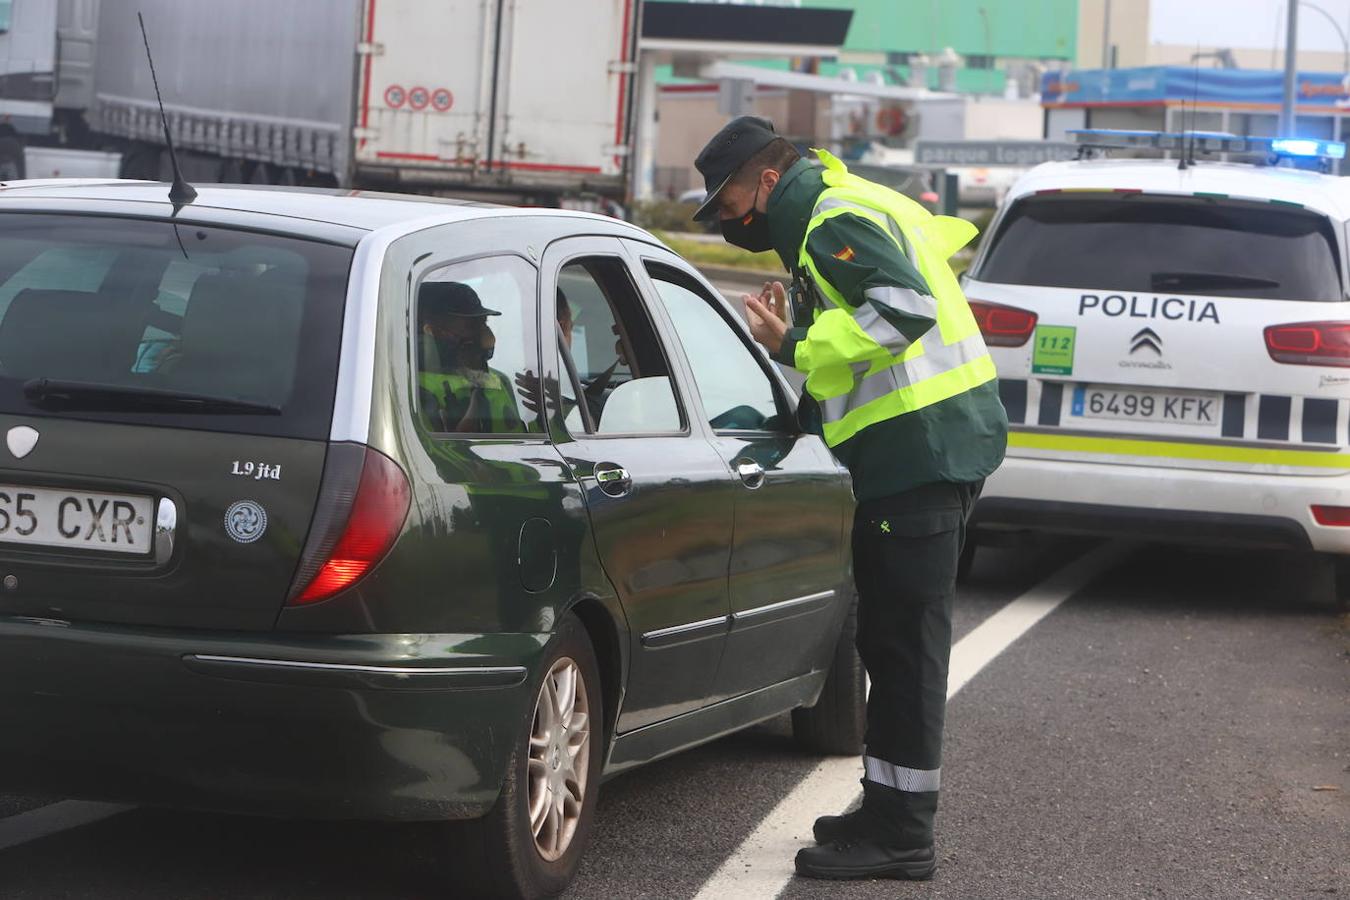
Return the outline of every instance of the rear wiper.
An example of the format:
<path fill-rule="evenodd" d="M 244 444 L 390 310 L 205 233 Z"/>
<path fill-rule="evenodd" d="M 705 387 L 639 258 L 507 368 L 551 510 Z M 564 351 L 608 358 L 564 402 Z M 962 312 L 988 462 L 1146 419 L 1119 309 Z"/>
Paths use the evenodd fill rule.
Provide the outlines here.
<path fill-rule="evenodd" d="M 1155 291 L 1165 291 L 1242 289 L 1272 289 L 1280 287 L 1279 282 L 1263 278 L 1225 273 L 1191 272 L 1158 272 L 1151 275 L 1151 289 Z"/>
<path fill-rule="evenodd" d="M 280 407 L 236 399 L 142 387 L 40 378 L 34 378 L 24 383 L 23 390 L 26 398 L 35 405 L 78 409 L 112 411 L 160 411 L 164 412 L 280 415 Z"/>

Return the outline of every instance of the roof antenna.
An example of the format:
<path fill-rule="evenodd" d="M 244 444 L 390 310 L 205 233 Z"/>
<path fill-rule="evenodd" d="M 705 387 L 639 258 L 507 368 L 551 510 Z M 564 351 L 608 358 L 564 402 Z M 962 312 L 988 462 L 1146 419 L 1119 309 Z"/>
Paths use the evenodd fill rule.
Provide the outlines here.
<path fill-rule="evenodd" d="M 190 204 L 197 196 L 197 191 L 183 179 L 178 163 L 159 88 L 144 22 L 143 15 L 138 11 L 137 15 L 144 42 L 162 122 L 165 138 L 173 173 L 173 179 L 168 196 L 174 207 L 175 214 L 184 206 Z"/>
<path fill-rule="evenodd" d="M 1184 99 L 1182 104 L 1183 122 L 1181 157 L 1178 169 L 1183 171 L 1195 163 L 1196 118 L 1198 114 L 1199 68 L 1199 45 L 1196 46 L 1196 54 L 1193 58 L 1193 94 L 1191 106 L 1191 120 L 1189 152 L 1187 148 L 1187 130 L 1185 126 L 1185 104 Z"/>

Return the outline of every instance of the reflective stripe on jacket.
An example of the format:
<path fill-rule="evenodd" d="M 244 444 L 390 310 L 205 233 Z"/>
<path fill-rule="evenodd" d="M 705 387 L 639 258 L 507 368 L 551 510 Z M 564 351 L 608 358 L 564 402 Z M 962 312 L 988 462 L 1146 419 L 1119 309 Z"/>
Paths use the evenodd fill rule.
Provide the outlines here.
<path fill-rule="evenodd" d="M 972 312 L 946 260 L 975 236 L 976 228 L 965 220 L 933 215 L 908 197 L 849 173 L 843 163 L 825 150 L 815 150 L 824 167 L 825 190 L 818 197 L 800 247 L 798 265 L 810 272 L 820 291 L 834 307 L 816 311 L 813 323 L 795 348 L 794 366 L 807 374 L 807 391 L 820 403 L 826 444 L 836 447 L 870 425 L 930 406 L 996 379 L 995 368 Z M 869 287 L 856 308 L 821 273 L 806 247 L 812 231 L 831 218 L 846 213 L 866 218 L 890 238 L 928 284 L 930 295 L 897 286 Z M 903 318 L 933 320 L 934 326 L 911 342 L 897 325 Z"/>

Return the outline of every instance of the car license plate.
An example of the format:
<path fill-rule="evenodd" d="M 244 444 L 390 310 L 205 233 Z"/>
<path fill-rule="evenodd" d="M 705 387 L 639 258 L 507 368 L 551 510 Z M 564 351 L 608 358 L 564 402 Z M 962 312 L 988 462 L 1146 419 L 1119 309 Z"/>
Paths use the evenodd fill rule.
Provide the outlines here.
<path fill-rule="evenodd" d="M 1218 394 L 1161 390 L 1146 390 L 1089 385 L 1076 387 L 1073 397 L 1072 414 L 1079 417 L 1210 426 L 1217 425 L 1221 414 L 1221 402 Z"/>
<path fill-rule="evenodd" d="M 145 496 L 121 495 L 0 484 L 0 542 L 132 554 L 147 554 L 152 550 L 153 500 Z"/>

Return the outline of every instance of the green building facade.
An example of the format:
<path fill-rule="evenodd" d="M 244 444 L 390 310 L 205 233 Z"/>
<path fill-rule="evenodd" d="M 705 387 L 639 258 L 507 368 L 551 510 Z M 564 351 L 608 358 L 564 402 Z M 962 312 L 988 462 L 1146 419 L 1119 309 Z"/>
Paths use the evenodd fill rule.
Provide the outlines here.
<path fill-rule="evenodd" d="M 1020 62 L 1074 61 L 1077 50 L 1079 0 L 799 0 L 801 7 L 853 10 L 853 17 L 840 59 L 812 64 L 811 70 L 828 77 L 847 67 L 861 78 L 879 72 L 887 83 L 911 83 L 910 58 L 922 55 L 928 58 L 927 87 L 939 89 L 939 59 L 948 47 L 962 58 L 954 80 L 957 92 L 1003 93 L 1010 67 Z M 805 61 L 761 60 L 749 63 L 770 68 L 796 68 Z M 684 83 L 663 66 L 658 71 L 658 82 L 664 85 Z M 680 0 L 645 0 L 649 2 L 684 2 Z"/>
<path fill-rule="evenodd" d="M 929 57 L 928 87 L 938 88 L 937 60 L 948 47 L 964 60 L 956 75 L 956 89 L 961 92 L 1002 93 L 1006 83 L 1008 62 L 1066 60 L 1075 59 L 1078 27 L 1078 0 L 802 0 L 803 6 L 854 10 L 842 61 L 888 66 L 887 80 L 910 79 L 909 57 L 921 54 Z"/>
<path fill-rule="evenodd" d="M 965 58 L 1069 60 L 1075 59 L 1078 22 L 1078 0 L 802 0 L 802 6 L 854 10 L 854 15 L 845 47 L 852 54 L 900 54 L 923 53 L 933 57 L 949 46 Z"/>

